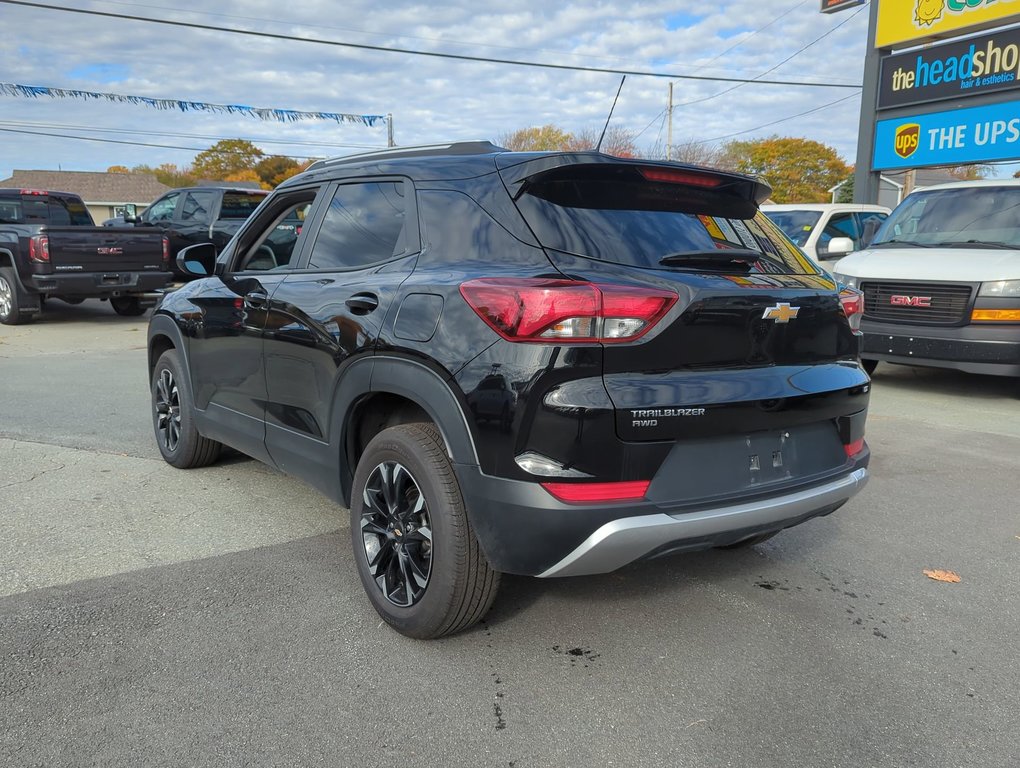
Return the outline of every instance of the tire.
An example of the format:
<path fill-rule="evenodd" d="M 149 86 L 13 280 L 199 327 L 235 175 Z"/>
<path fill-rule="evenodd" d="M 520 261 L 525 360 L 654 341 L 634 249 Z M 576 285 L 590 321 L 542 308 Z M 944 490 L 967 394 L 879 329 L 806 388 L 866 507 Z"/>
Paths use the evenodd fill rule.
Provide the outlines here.
<path fill-rule="evenodd" d="M 748 548 L 765 542 L 777 535 L 780 531 L 773 531 L 752 536 L 746 539 L 730 544 L 717 547 L 715 549 L 728 550 L 736 550 Z"/>
<path fill-rule="evenodd" d="M 12 269 L 4 266 L 0 271 L 0 323 L 7 325 L 16 325 L 31 322 L 34 318 L 33 314 L 27 313 L 22 308 L 18 290 L 18 283 Z"/>
<path fill-rule="evenodd" d="M 194 468 L 209 465 L 217 459 L 222 449 L 222 444 L 199 435 L 194 423 L 194 407 L 188 379 L 185 375 L 177 350 L 172 349 L 163 353 L 154 367 L 151 384 L 151 399 L 154 431 L 158 449 L 166 462 L 178 468 Z"/>
<path fill-rule="evenodd" d="M 861 362 L 862 366 L 866 372 L 869 376 L 873 374 L 877 367 L 880 361 L 873 359 L 862 359 Z"/>
<path fill-rule="evenodd" d="M 432 639 L 459 632 L 478 622 L 491 607 L 499 586 L 500 574 L 491 569 L 478 543 L 467 516 L 462 494 L 439 431 L 430 423 L 414 423 L 389 428 L 376 435 L 366 447 L 355 472 L 350 513 L 354 559 L 366 594 L 378 614 L 398 632 L 411 638 Z"/>
<path fill-rule="evenodd" d="M 136 296 L 114 297 L 110 299 L 111 306 L 118 315 L 132 317 L 144 314 L 146 308 L 141 306 L 139 298 Z"/>

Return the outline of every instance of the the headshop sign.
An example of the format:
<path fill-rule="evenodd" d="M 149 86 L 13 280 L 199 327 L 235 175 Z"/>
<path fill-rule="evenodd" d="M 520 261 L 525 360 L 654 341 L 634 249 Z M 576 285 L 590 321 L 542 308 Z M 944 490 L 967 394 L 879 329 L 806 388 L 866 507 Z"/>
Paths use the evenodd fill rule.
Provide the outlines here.
<path fill-rule="evenodd" d="M 989 106 L 939 112 L 903 118 L 882 120 L 877 123 L 873 169 L 878 170 L 946 165 L 950 166 L 1020 158 L 1020 100 Z"/>
<path fill-rule="evenodd" d="M 879 86 L 878 109 L 884 109 L 947 99 L 957 99 L 979 94 L 1020 88 L 1020 27 L 1004 30 L 903 54 L 883 56 Z"/>
<path fill-rule="evenodd" d="M 913 41 L 950 38 L 966 31 L 1003 25 L 1020 20 L 1020 0 L 875 0 L 879 2 L 876 34 L 876 47 L 883 48 L 898 46 Z"/>

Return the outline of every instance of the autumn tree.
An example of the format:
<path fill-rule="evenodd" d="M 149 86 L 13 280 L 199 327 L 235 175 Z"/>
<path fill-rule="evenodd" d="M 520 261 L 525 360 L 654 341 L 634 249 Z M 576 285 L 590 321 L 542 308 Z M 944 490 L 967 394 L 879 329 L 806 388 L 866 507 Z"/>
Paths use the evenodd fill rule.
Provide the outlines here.
<path fill-rule="evenodd" d="M 109 173 L 126 174 L 131 173 L 131 170 L 125 166 L 121 165 L 113 165 L 108 167 L 106 172 Z"/>
<path fill-rule="evenodd" d="M 219 141 L 207 150 L 196 155 L 192 168 L 193 172 L 199 179 L 224 180 L 229 176 L 244 171 L 253 170 L 264 156 L 263 151 L 247 140 L 239 139 L 226 139 Z"/>
<path fill-rule="evenodd" d="M 131 168 L 131 173 L 139 173 L 152 175 L 161 183 L 170 187 L 184 187 L 194 185 L 196 180 L 190 168 L 181 168 L 171 163 L 164 163 L 154 168 L 147 165 L 138 165 Z"/>
<path fill-rule="evenodd" d="M 951 166 L 943 169 L 955 180 L 966 181 L 978 180 L 987 178 L 992 169 L 989 165 L 972 164 L 972 165 Z"/>
<path fill-rule="evenodd" d="M 630 158 L 637 156 L 638 152 L 634 139 L 633 131 L 617 126 L 612 126 L 607 129 L 600 148 L 601 152 L 619 157 Z M 594 150 L 598 144 L 602 131 L 589 128 L 574 134 L 570 134 L 563 148 L 572 151 Z"/>
<path fill-rule="evenodd" d="M 502 134 L 496 139 L 499 145 L 511 151 L 541 151 L 564 150 L 572 138 L 570 134 L 556 126 L 550 124 L 540 127 L 523 128 L 509 133 Z"/>
<path fill-rule="evenodd" d="M 720 165 L 720 150 L 716 145 L 691 138 L 674 143 L 670 149 L 669 156 L 671 161 L 701 166 L 714 167 Z M 666 149 L 660 146 L 653 150 L 652 155 L 659 159 L 666 159 Z"/>
<path fill-rule="evenodd" d="M 748 141 L 732 141 L 722 147 L 721 164 L 736 171 L 761 176 L 773 186 L 772 199 L 777 202 L 795 202 L 799 203 L 828 202 L 830 198 L 829 190 L 848 175 L 850 166 L 842 160 L 833 148 L 818 142 L 801 138 L 772 136 L 768 138 Z"/>
<path fill-rule="evenodd" d="M 301 166 L 296 159 L 279 155 L 270 155 L 259 161 L 254 168 L 259 180 L 268 188 L 273 188 L 291 176 L 296 174 Z"/>

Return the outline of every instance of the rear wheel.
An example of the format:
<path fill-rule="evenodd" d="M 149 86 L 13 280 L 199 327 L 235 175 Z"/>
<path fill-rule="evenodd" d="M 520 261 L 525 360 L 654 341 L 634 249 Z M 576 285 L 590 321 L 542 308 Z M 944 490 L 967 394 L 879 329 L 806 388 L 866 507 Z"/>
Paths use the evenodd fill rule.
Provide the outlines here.
<path fill-rule="evenodd" d="M 145 311 L 145 307 L 141 306 L 140 299 L 136 296 L 130 296 L 126 297 L 115 297 L 110 299 L 111 306 L 117 314 L 123 316 L 141 316 Z"/>
<path fill-rule="evenodd" d="M 18 293 L 18 285 L 12 269 L 6 268 L 0 268 L 0 323 L 11 325 L 23 324 L 31 321 L 34 317 L 22 309 Z"/>
<path fill-rule="evenodd" d="M 862 366 L 869 376 L 873 374 L 877 367 L 880 361 L 873 359 L 862 359 L 861 362 Z"/>
<path fill-rule="evenodd" d="M 437 428 L 433 424 L 419 423 L 388 428 L 371 440 L 359 461 L 352 488 L 351 528 L 355 562 L 366 594 L 378 614 L 401 634 L 420 639 L 435 638 L 461 631 L 479 621 L 490 608 L 498 589 L 500 574 L 492 570 L 482 553 L 467 516 L 460 488 Z"/>
<path fill-rule="evenodd" d="M 221 452 L 222 444 L 199 435 L 194 422 L 194 407 L 189 384 L 176 350 L 171 349 L 163 353 L 157 362 L 152 375 L 151 390 L 152 414 L 156 441 L 161 454 L 168 463 L 179 468 L 192 468 L 205 466 L 214 462 Z"/>

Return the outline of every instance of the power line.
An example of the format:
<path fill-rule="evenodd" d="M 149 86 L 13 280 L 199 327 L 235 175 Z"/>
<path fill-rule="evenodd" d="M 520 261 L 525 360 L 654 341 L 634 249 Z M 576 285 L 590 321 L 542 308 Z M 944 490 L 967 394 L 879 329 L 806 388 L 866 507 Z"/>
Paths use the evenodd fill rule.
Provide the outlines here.
<path fill-rule="evenodd" d="M 848 100 L 859 96 L 861 94 L 851 94 L 834 101 L 824 104 L 806 111 L 748 129 L 708 139 L 696 141 L 695 144 L 704 144 L 718 141 L 753 132 L 817 112 Z"/>
<path fill-rule="evenodd" d="M 473 56 L 344 42 L 257 31 L 226 28 L 197 23 L 151 18 L 140 18 L 128 15 L 101 11 L 54 6 L 22 0 L 0 0 L 0 4 L 4 4 L 108 18 L 214 32 L 240 35 L 264 39 L 314 44 L 355 49 L 494 64 L 579 72 L 664 78 L 676 80 L 685 80 L 790 86 L 861 89 L 861 84 L 829 83 L 783 80 L 767 80 L 701 75 L 688 75 L 661 72 L 578 66 Z"/>
<path fill-rule="evenodd" d="M 186 151 L 203 152 L 208 151 L 210 147 L 193 147 L 101 138 L 51 132 L 9 128 L 0 127 L 0 132 L 52 137 L 111 144 L 148 147 Z M 322 155 L 293 155 L 268 154 L 263 157 L 289 157 L 295 159 L 321 159 Z M 382 145 L 370 148 L 377 149 L 385 149 Z M 225 153 L 232 153 L 228 149 Z"/>
<path fill-rule="evenodd" d="M 787 16 L 805 4 L 808 0 L 801 0 L 797 4 L 778 16 L 777 16 L 761 27 L 753 31 L 748 35 L 732 45 L 706 62 L 711 63 L 717 60 L 727 53 L 741 46 L 755 36 Z"/>

